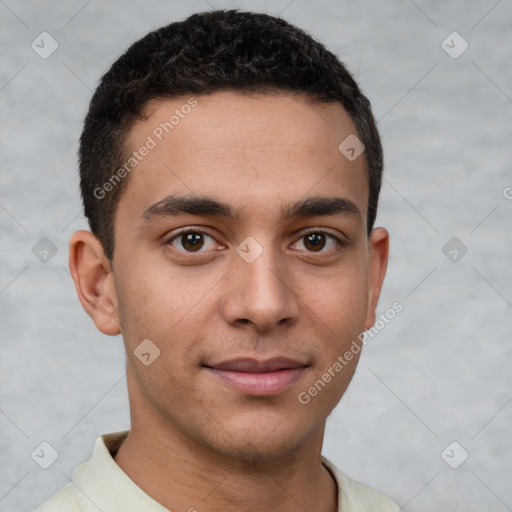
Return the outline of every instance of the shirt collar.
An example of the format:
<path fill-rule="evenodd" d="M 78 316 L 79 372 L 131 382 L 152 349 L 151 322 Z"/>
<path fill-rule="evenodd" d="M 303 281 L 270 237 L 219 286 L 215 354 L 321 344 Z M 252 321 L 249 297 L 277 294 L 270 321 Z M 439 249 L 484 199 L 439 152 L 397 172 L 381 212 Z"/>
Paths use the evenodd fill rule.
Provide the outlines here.
<path fill-rule="evenodd" d="M 77 490 L 77 498 L 84 512 L 110 512 L 114 511 L 133 512 L 170 512 L 149 496 L 128 477 L 117 464 L 113 457 L 119 447 L 127 436 L 129 431 L 121 431 L 102 435 L 97 438 L 92 456 L 89 461 L 77 467 L 72 478 Z"/>

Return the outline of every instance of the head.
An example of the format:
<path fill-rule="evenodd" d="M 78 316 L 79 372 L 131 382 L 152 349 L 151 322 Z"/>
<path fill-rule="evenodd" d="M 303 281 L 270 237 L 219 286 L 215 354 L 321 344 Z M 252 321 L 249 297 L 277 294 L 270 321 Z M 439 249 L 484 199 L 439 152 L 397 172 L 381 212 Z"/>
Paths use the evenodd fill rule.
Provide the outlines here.
<path fill-rule="evenodd" d="M 388 232 L 374 228 L 382 171 L 382 149 L 369 102 L 341 62 L 328 50 L 299 29 L 276 17 L 232 10 L 200 13 L 152 32 L 129 48 L 103 77 L 91 101 L 80 142 L 80 173 L 83 204 L 92 232 L 79 231 L 71 239 L 70 266 L 82 304 L 102 332 L 111 335 L 122 333 L 127 351 L 128 380 L 133 427 L 148 422 L 221 453 L 247 458 L 276 457 L 294 450 L 323 430 L 326 418 L 345 392 L 357 365 L 359 351 L 337 371 L 336 362 L 375 321 L 375 311 L 387 263 Z M 281 357 L 292 359 L 301 369 L 280 392 L 244 392 L 218 371 L 227 360 L 248 358 L 262 362 Z M 297 397 L 315 385 L 327 371 L 332 377 L 307 405 Z M 342 148 L 347 139 L 365 150 L 356 158 L 349 158 Z"/>

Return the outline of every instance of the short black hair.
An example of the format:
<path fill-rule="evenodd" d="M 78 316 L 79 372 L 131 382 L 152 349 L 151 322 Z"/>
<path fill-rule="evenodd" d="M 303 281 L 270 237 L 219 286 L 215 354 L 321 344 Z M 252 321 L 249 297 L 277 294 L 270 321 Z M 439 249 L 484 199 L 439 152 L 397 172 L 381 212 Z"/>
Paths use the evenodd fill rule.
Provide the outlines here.
<path fill-rule="evenodd" d="M 341 61 L 320 43 L 300 29 L 280 18 L 265 14 L 230 9 L 196 13 L 181 21 L 175 22 L 151 32 L 136 42 L 116 61 L 102 78 L 91 100 L 80 139 L 79 156 L 80 184 L 85 215 L 92 231 L 102 243 L 106 256 L 112 261 L 114 249 L 114 223 L 117 204 L 129 178 L 126 172 L 126 163 L 129 157 L 126 137 L 135 119 L 144 119 L 144 108 L 150 100 L 190 95 L 205 95 L 224 90 L 231 90 L 247 93 L 268 93 L 291 92 L 302 93 L 319 102 L 340 102 L 351 118 L 359 138 L 366 148 L 364 153 L 369 185 L 368 220 L 367 231 L 371 232 L 375 221 L 383 171 L 382 147 L 370 103 Z M 119 172 L 124 164 L 124 173 Z"/>

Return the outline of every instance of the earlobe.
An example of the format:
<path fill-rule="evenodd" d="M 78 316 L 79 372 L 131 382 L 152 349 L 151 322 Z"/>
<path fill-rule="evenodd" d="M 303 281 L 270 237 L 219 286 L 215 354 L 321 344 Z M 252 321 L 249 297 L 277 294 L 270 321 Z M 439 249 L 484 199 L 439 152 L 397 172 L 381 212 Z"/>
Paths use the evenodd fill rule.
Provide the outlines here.
<path fill-rule="evenodd" d="M 121 333 L 117 307 L 117 300 L 114 283 L 114 278 L 111 268 L 111 263 L 105 255 L 102 244 L 94 234 L 88 231 L 81 230 L 74 233 L 70 240 L 69 266 L 80 302 L 85 310 L 93 320 L 98 329 L 106 335 L 116 335 Z"/>
<path fill-rule="evenodd" d="M 369 239 L 370 260 L 369 263 L 369 288 L 368 307 L 365 325 L 366 330 L 370 329 L 374 324 L 376 319 L 376 310 L 387 267 L 389 251 L 389 234 L 385 228 L 376 228 L 371 233 Z"/>

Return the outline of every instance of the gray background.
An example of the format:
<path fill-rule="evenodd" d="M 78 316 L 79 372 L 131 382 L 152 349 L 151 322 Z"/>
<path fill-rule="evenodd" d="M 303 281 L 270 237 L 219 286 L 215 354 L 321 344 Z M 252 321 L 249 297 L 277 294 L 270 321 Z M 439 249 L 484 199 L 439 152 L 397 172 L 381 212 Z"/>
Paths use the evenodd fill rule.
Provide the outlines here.
<path fill-rule="evenodd" d="M 407 511 L 512 511 L 512 388 L 511 384 L 512 262 L 512 171 L 512 1 L 332 1 L 157 1 L 135 2 L 84 0 L 61 2 L 0 0 L 0 139 L 1 143 L 0 204 L 1 247 L 0 296 L 1 334 L 0 367 L 0 511 L 30 511 L 68 482 L 76 465 L 89 457 L 97 434 L 129 427 L 122 340 L 101 335 L 81 308 L 68 271 L 68 239 L 73 230 L 85 228 L 78 190 L 76 151 L 82 120 L 97 80 L 128 45 L 152 29 L 202 9 L 235 7 L 278 14 L 312 33 L 344 60 L 371 100 L 385 146 L 386 174 L 378 223 L 390 229 L 392 243 L 390 265 L 380 306 L 381 313 L 400 300 L 404 309 L 367 346 L 350 389 L 329 420 L 323 453 L 347 474 L 389 494 Z M 59 452 L 57 461 L 45 471 L 32 460 L 31 453 L 44 440 Z M 43 30 L 49 32 L 60 46 L 48 59 L 42 59 L 30 46 Z M 470 44 L 459 58 L 449 57 L 440 44 L 455 30 Z M 44 263 L 31 250 L 43 236 L 56 245 L 57 253 Z M 454 236 L 469 250 L 462 258 L 461 248 L 447 257 L 441 249 Z M 452 465 L 460 461 L 463 448 L 470 456 L 458 469 L 452 469 L 440 455 L 453 440 L 460 444 L 446 452 Z M 462 42 L 450 37 L 445 44 L 460 52 Z"/>

